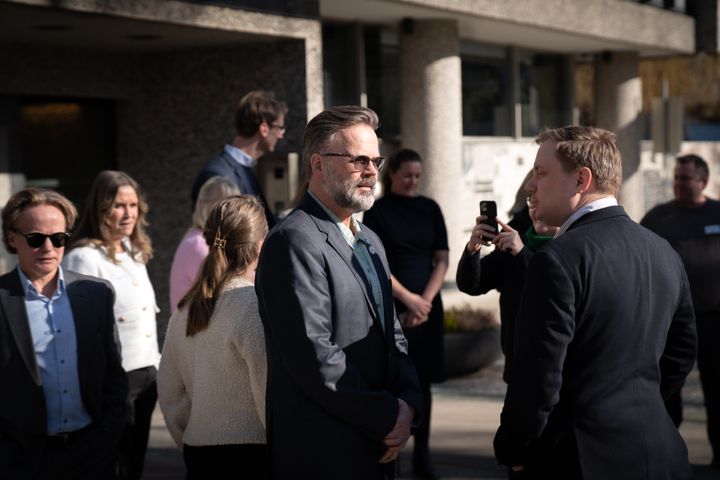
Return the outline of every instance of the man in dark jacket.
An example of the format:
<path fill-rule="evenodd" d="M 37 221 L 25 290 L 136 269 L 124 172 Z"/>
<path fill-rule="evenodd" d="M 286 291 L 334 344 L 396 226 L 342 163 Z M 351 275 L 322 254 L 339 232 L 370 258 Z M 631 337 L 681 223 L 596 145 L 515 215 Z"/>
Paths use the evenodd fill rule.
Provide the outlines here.
<path fill-rule="evenodd" d="M 529 264 L 515 331 L 515 351 L 511 376 L 494 448 L 499 462 L 530 478 L 576 478 L 605 480 L 615 478 L 692 479 L 686 448 L 662 401 L 678 389 L 693 366 L 697 342 L 690 289 L 681 260 L 666 241 L 632 221 L 614 199 L 621 184 L 621 158 L 612 132 L 588 127 L 567 127 L 543 131 L 536 140 L 540 145 L 534 166 L 534 176 L 525 188 L 532 196 L 530 204 L 539 220 L 561 227 L 555 238 L 534 254 Z"/>
<path fill-rule="evenodd" d="M 236 135 L 231 145 L 226 145 L 222 153 L 213 158 L 205 165 L 196 178 L 192 191 L 192 204 L 194 209 L 200 189 L 207 180 L 214 176 L 227 177 L 235 183 L 243 194 L 257 196 L 263 203 L 269 227 L 273 227 L 276 220 L 268 205 L 260 184 L 253 170 L 259 158 L 275 149 L 277 142 L 282 139 L 286 130 L 285 123 L 287 108 L 286 103 L 276 100 L 272 92 L 262 91 L 252 91 L 241 99 L 235 112 L 235 121 Z"/>
<path fill-rule="evenodd" d="M 57 192 L 29 188 L 12 195 L 2 213 L 3 240 L 8 251 L 18 255 L 18 267 L 0 278 L 0 381 L 4 392 L 0 397 L 0 479 L 115 479 L 115 453 L 123 423 L 125 399 L 129 390 L 117 347 L 113 310 L 114 294 L 110 286 L 100 280 L 66 271 L 60 267 L 69 230 L 76 218 L 75 207 Z"/>

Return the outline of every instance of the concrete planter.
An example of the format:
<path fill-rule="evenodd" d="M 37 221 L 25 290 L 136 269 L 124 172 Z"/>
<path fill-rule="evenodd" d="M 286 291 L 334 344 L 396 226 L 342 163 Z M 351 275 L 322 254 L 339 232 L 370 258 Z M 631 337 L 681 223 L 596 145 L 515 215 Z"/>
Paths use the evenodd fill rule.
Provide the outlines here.
<path fill-rule="evenodd" d="M 473 373 L 482 368 L 488 367 L 498 360 L 502 354 L 500 343 L 500 333 L 498 329 L 485 329 L 479 331 L 444 333 L 445 366 L 446 376 L 451 377 Z"/>

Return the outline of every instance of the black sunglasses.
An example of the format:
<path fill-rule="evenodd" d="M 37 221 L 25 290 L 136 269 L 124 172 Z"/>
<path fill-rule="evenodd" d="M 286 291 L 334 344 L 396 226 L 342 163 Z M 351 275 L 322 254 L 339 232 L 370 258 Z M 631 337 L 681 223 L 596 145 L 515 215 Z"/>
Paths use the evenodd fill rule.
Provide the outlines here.
<path fill-rule="evenodd" d="M 38 248 L 44 245 L 46 239 L 49 238 L 52 244 L 56 248 L 60 248 L 65 246 L 67 241 L 70 237 L 70 234 L 66 232 L 60 232 L 49 234 L 44 234 L 36 232 L 25 234 L 18 232 L 16 232 L 25 237 L 27 244 L 32 248 Z"/>

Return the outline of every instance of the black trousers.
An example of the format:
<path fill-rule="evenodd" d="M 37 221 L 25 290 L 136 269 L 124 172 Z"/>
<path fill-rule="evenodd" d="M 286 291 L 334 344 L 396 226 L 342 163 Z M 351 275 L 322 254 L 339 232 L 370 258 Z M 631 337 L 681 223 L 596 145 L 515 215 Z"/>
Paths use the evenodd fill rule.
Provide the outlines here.
<path fill-rule="evenodd" d="M 238 445 L 193 446 L 183 445 L 183 457 L 187 470 L 186 480 L 220 479 L 229 478 L 242 478 L 262 480 L 269 478 L 269 464 L 267 446 L 263 444 L 244 444 Z"/>
<path fill-rule="evenodd" d="M 37 480 L 51 479 L 56 480 L 79 480 L 116 479 L 115 471 L 116 453 L 116 437 L 92 425 L 72 434 L 67 440 L 52 437 L 48 437 L 42 455 L 37 475 L 31 478 Z"/>
<path fill-rule="evenodd" d="M 698 337 L 698 368 L 703 391 L 707 416 L 707 432 L 713 454 L 713 465 L 720 466 L 720 348 L 716 345 L 720 337 L 720 312 L 708 314 L 704 313 L 696 313 Z"/>
<path fill-rule="evenodd" d="M 142 475 L 149 436 L 152 415 L 157 399 L 156 377 L 157 373 L 156 368 L 151 366 L 127 372 L 129 387 L 129 392 L 126 404 L 126 420 L 118 448 L 118 476 L 120 480 L 139 480 Z"/>

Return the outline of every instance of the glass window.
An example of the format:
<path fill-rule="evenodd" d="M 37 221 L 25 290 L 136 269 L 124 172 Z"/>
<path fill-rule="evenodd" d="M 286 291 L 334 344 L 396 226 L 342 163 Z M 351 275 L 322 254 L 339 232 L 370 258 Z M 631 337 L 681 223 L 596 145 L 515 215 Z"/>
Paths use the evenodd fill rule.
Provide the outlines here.
<path fill-rule="evenodd" d="M 522 123 L 522 136 L 535 136 L 543 127 L 560 127 L 569 123 L 567 106 L 569 87 L 568 62 L 566 56 L 560 55 L 538 54 L 524 52 L 519 54 L 518 62 L 521 111 Z"/>
<path fill-rule="evenodd" d="M 327 23 L 322 25 L 323 47 L 324 100 L 326 106 L 358 104 L 358 92 L 359 88 L 357 79 L 358 71 L 358 61 L 356 53 L 356 37 L 352 24 L 333 24 Z"/>
<path fill-rule="evenodd" d="M 398 34 L 396 30 L 366 27 L 364 31 L 365 45 L 367 105 L 378 113 L 380 120 L 379 137 L 385 139 L 400 135 L 400 82 L 399 59 L 399 45 Z"/>
<path fill-rule="evenodd" d="M 463 135 L 494 136 L 511 136 L 510 95 L 509 69 L 506 48 L 464 43 L 461 46 L 463 131 Z"/>

